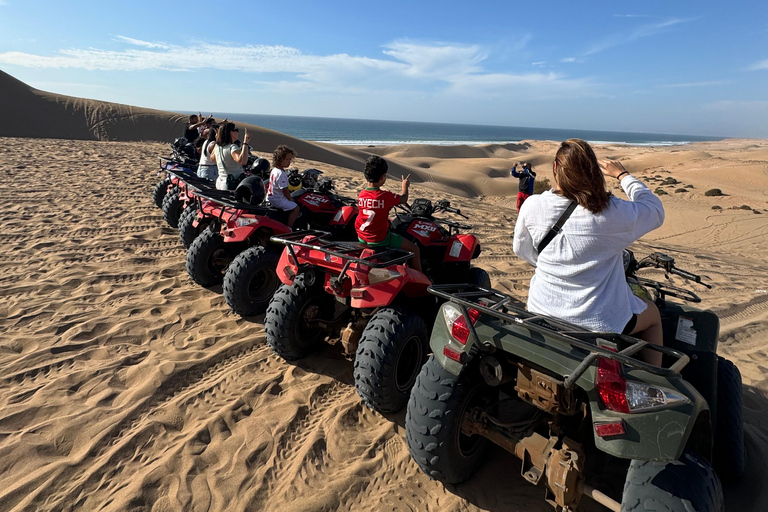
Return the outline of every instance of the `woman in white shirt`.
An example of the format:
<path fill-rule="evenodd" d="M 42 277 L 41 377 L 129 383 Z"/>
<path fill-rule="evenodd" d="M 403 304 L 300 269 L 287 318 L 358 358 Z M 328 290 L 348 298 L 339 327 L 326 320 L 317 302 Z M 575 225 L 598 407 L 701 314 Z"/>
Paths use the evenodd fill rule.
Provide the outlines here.
<path fill-rule="evenodd" d="M 218 177 L 216 181 L 216 188 L 219 190 L 232 190 L 238 178 L 242 177 L 244 173 L 244 165 L 248 162 L 249 148 L 248 144 L 251 137 L 246 128 L 243 144 L 239 146 L 235 143 L 238 139 L 239 131 L 232 122 L 227 122 L 220 125 L 216 138 L 216 143 L 210 151 L 212 161 L 217 165 L 218 173 Z"/>
<path fill-rule="evenodd" d="M 218 177 L 218 168 L 215 162 L 211 158 L 211 150 L 214 146 L 216 137 L 216 127 L 211 127 L 208 132 L 207 139 L 202 143 L 197 176 L 212 181 L 216 181 Z"/>
<path fill-rule="evenodd" d="M 528 198 L 520 210 L 515 228 L 513 249 L 516 254 L 537 268 L 531 280 L 527 306 L 529 311 L 559 318 L 596 332 L 617 332 L 633 335 L 653 344 L 662 345 L 663 337 L 659 311 L 653 302 L 635 297 L 626 281 L 623 263 L 623 250 L 640 237 L 662 225 L 665 216 L 662 202 L 641 182 L 629 174 L 619 161 L 598 161 L 591 147 L 584 140 L 570 139 L 561 144 L 553 164 L 554 186 L 552 190 Z M 561 230 L 540 253 L 536 249 L 572 201 L 576 203 L 575 209 L 562 226 Z M 619 180 L 630 201 L 622 200 L 607 193 L 604 175 Z M 644 355 L 645 360 L 657 366 L 661 365 L 661 353 L 647 350 Z"/>

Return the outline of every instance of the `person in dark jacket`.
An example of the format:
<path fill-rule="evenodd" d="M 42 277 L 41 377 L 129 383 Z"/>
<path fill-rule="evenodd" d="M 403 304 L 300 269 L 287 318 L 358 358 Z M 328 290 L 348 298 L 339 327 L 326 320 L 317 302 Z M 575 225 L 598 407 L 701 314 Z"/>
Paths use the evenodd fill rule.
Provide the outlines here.
<path fill-rule="evenodd" d="M 519 189 L 516 206 L 518 211 L 519 211 L 524 201 L 533 194 L 535 177 L 536 173 L 531 168 L 529 162 L 522 163 L 517 162 L 513 166 L 510 172 L 511 176 L 519 179 Z M 517 171 L 518 166 L 522 167 L 522 171 Z"/>

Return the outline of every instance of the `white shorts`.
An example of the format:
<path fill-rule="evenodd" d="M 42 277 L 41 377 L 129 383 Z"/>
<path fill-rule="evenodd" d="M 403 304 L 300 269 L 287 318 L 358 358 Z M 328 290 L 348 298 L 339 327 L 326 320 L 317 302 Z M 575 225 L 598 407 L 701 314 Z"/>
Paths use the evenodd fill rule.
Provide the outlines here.
<path fill-rule="evenodd" d="M 273 196 L 267 201 L 274 207 L 281 210 L 288 211 L 292 210 L 298 206 L 295 202 L 284 197 L 277 196 Z"/>

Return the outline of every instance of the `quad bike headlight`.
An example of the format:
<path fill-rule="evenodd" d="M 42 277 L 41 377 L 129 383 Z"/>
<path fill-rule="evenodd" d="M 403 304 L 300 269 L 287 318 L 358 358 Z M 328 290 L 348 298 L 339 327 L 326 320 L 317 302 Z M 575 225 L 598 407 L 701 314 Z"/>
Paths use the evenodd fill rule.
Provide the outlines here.
<path fill-rule="evenodd" d="M 236 227 L 241 227 L 249 225 L 257 222 L 258 221 L 254 218 L 244 217 L 239 217 L 234 220 Z"/>

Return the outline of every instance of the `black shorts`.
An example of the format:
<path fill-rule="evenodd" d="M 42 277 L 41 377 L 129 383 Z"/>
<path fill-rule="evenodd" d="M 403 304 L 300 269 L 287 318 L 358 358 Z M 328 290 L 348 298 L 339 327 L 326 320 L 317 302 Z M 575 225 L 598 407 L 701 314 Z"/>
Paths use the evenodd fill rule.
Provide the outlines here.
<path fill-rule="evenodd" d="M 635 328 L 637 321 L 638 317 L 634 313 L 627 323 L 622 332 L 622 334 L 627 335 L 631 334 Z"/>

